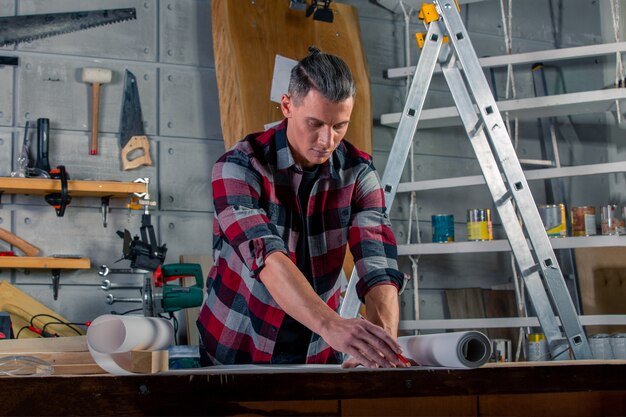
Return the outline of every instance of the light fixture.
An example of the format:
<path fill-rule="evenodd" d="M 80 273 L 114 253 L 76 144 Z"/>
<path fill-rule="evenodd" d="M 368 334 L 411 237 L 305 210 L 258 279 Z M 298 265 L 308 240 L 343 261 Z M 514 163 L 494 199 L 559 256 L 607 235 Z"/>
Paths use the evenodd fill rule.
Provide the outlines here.
<path fill-rule="evenodd" d="M 330 23 L 334 22 L 333 21 L 333 13 L 330 7 L 331 0 L 313 0 L 310 6 L 306 10 L 306 17 L 313 15 L 313 19 Z"/>

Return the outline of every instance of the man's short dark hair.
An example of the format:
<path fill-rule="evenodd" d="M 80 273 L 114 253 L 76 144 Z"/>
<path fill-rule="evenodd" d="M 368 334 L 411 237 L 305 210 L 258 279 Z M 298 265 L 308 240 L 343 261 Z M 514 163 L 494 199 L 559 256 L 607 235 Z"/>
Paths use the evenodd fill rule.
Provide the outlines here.
<path fill-rule="evenodd" d="M 312 88 L 318 91 L 327 99 L 336 103 L 355 96 L 356 90 L 352 74 L 347 64 L 340 57 L 330 54 L 324 53 L 315 47 L 309 47 L 309 55 L 300 60 L 296 66 L 292 69 L 288 91 L 292 99 L 296 105 L 300 103 Z"/>

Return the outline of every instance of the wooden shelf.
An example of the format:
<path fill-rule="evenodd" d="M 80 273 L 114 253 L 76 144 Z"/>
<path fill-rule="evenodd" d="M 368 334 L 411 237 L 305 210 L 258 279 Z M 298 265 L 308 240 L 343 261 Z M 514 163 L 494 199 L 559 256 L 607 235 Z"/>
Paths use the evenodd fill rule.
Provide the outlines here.
<path fill-rule="evenodd" d="M 112 181 L 88 180 L 68 180 L 68 194 L 73 197 L 85 197 L 89 196 L 98 197 L 102 197 L 125 198 L 130 194 L 147 192 L 147 185 L 143 183 Z M 61 192 L 61 180 L 57 179 L 33 178 L 20 178 L 0 177 L 0 193 L 9 194 L 18 194 L 43 195 Z"/>
<path fill-rule="evenodd" d="M 37 257 L 15 256 L 9 257 L 0 257 L 0 268 L 13 268 L 36 269 L 89 269 L 91 266 L 89 258 L 73 258 L 51 257 Z"/>

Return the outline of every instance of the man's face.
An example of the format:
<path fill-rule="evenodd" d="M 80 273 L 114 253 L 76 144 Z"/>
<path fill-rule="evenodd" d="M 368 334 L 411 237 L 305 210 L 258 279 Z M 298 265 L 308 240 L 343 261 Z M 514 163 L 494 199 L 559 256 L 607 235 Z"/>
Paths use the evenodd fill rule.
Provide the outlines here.
<path fill-rule="evenodd" d="M 354 100 L 352 97 L 337 103 L 327 100 L 316 89 L 312 89 L 297 106 L 289 95 L 283 95 L 281 101 L 281 108 L 284 115 L 288 119 L 287 134 L 288 141 L 295 161 L 303 168 L 310 168 L 317 164 L 321 164 L 328 160 L 346 133 L 354 104 Z"/>

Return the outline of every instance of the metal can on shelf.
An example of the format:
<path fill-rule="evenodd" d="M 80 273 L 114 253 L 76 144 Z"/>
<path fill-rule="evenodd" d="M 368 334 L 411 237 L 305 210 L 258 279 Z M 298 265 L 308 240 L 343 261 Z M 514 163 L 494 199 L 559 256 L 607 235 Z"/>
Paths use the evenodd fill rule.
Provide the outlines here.
<path fill-rule="evenodd" d="M 580 207 L 573 207 L 571 210 L 571 216 L 572 236 L 584 236 L 597 235 L 596 224 L 595 207 L 585 206 Z"/>
<path fill-rule="evenodd" d="M 527 357 L 528 361 L 546 361 L 550 359 L 550 355 L 548 349 L 547 341 L 543 333 L 528 333 L 527 353 Z"/>
<path fill-rule="evenodd" d="M 538 207 L 539 213 L 544 225 L 546 232 L 549 237 L 567 237 L 567 229 L 565 205 L 561 203 L 560 204 L 540 205 Z"/>
<path fill-rule="evenodd" d="M 589 337 L 589 343 L 591 351 L 593 355 L 594 359 L 613 359 L 613 354 L 610 342 L 610 338 L 609 334 L 603 333 L 597 333 L 599 334 L 594 334 Z"/>
<path fill-rule="evenodd" d="M 438 214 L 431 216 L 432 228 L 432 243 L 439 243 L 452 242 L 455 240 L 454 231 L 454 216 L 450 214 Z"/>
<path fill-rule="evenodd" d="M 616 359 L 626 360 L 626 333 L 616 333 L 611 335 L 610 342 L 611 347 L 613 354 L 613 358 Z"/>
<path fill-rule="evenodd" d="M 490 209 L 469 209 L 467 212 L 467 233 L 469 241 L 484 241 L 493 239 L 492 225 L 491 218 Z"/>
<path fill-rule="evenodd" d="M 613 235 L 618 234 L 619 221 L 617 217 L 617 206 L 610 204 L 601 207 L 601 231 L 602 235 Z"/>

